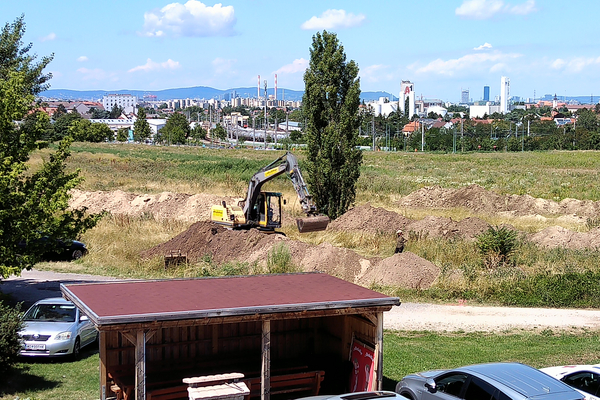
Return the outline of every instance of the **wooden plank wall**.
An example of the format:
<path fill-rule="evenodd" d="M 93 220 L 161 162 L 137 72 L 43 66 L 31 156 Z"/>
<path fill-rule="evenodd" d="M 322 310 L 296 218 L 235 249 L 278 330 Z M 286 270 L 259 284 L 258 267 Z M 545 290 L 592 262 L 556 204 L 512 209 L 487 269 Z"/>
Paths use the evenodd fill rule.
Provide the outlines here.
<path fill-rule="evenodd" d="M 206 359 L 227 356 L 233 359 L 247 355 L 256 355 L 259 364 L 260 356 L 262 321 L 254 321 L 215 325 L 203 325 L 163 328 L 158 330 L 146 344 L 146 358 L 148 363 L 196 359 Z M 282 320 L 271 320 L 271 360 L 293 359 L 312 354 L 323 354 L 338 353 L 342 359 L 347 359 L 353 332 L 358 337 L 371 343 L 375 343 L 376 327 L 368 319 L 350 315 Z M 107 369 L 117 366 L 135 364 L 135 347 L 119 331 L 106 331 L 106 339 Z"/>

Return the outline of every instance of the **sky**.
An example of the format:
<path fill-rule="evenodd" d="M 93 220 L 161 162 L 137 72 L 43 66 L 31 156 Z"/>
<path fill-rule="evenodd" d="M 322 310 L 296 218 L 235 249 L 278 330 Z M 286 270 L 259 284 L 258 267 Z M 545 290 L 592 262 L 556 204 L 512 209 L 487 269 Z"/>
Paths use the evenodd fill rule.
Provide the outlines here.
<path fill-rule="evenodd" d="M 303 74 L 308 65 L 313 35 L 324 30 L 335 32 L 349 59 L 358 63 L 362 91 L 384 91 L 398 96 L 402 79 L 414 82 L 416 97 L 454 102 L 460 101 L 461 90 L 469 90 L 472 101 L 482 100 L 484 86 L 490 86 L 490 98 L 499 97 L 501 76 L 510 78 L 510 95 L 525 98 L 538 98 L 546 94 L 562 96 L 600 96 L 600 42 L 598 33 L 600 2 L 587 0 L 423 0 L 419 1 L 289 0 L 225 0 L 221 3 L 194 0 L 175 2 L 171 0 L 89 0 L 50 2 L 46 0 L 0 1 L 0 22 L 7 24 L 24 13 L 26 25 L 25 43 L 33 43 L 32 51 L 40 56 L 55 54 L 46 71 L 52 73 L 51 88 L 56 89 L 91 90 L 157 90 L 197 86 L 207 86 L 219 89 L 257 86 L 258 75 L 272 87 L 277 73 L 279 88 L 304 90 Z"/>

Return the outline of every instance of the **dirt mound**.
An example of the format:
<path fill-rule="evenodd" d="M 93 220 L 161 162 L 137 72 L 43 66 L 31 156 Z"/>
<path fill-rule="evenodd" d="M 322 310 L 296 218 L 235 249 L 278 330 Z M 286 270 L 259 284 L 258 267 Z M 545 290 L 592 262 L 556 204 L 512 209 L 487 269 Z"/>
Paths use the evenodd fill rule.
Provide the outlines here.
<path fill-rule="evenodd" d="M 559 248 L 580 249 L 588 248 L 595 249 L 600 248 L 600 228 L 597 228 L 586 233 L 579 232 L 575 232 L 559 226 L 552 226 L 529 236 L 529 240 L 541 247 L 554 248 L 561 247 Z"/>
<path fill-rule="evenodd" d="M 164 243 L 142 252 L 140 257 L 147 258 L 166 255 L 174 251 L 186 254 L 189 261 L 194 262 L 207 255 L 215 262 L 220 263 L 236 261 L 265 266 L 267 258 L 279 244 L 283 243 L 290 251 L 292 263 L 306 272 L 319 271 L 356 283 L 363 282 L 369 284 L 375 281 L 379 282 L 379 271 L 407 270 L 402 273 L 386 273 L 382 283 L 393 285 L 405 285 L 408 279 L 405 275 L 412 274 L 410 282 L 421 285 L 430 285 L 435 278 L 431 278 L 433 272 L 429 262 L 411 253 L 396 255 L 387 259 L 375 258 L 366 258 L 349 249 L 335 247 L 328 243 L 323 243 L 317 246 L 310 245 L 306 243 L 292 240 L 282 235 L 264 233 L 255 229 L 247 230 L 229 230 L 211 222 L 204 221 L 192 224 L 189 229 Z M 376 272 L 372 272 L 376 266 Z"/>
<path fill-rule="evenodd" d="M 154 195 L 145 194 L 139 195 L 118 190 L 113 192 L 106 192 L 102 191 L 92 192 L 73 190 L 69 207 L 76 208 L 86 207 L 90 213 L 98 213 L 102 211 L 107 211 L 115 215 L 122 214 L 132 216 L 151 215 L 157 219 L 173 219 L 187 221 L 195 221 L 206 220 L 210 218 L 210 209 L 213 204 L 219 204 L 222 200 L 231 201 L 230 199 L 208 194 L 198 194 L 194 195 L 166 192 Z"/>
<path fill-rule="evenodd" d="M 399 205 L 405 207 L 420 208 L 424 207 L 433 208 L 465 208 L 478 213 L 489 213 L 507 212 L 516 215 L 529 215 L 533 214 L 558 215 L 575 215 L 587 217 L 592 217 L 598 214 L 600 210 L 600 202 L 584 201 L 573 199 L 565 199 L 558 203 L 554 201 L 537 198 L 527 195 L 502 195 L 489 191 L 478 185 L 471 185 L 457 189 L 445 189 L 439 186 L 425 187 L 404 197 L 399 201 Z"/>
<path fill-rule="evenodd" d="M 412 220 L 400 214 L 381 208 L 373 207 L 368 203 L 363 205 L 357 206 L 351 209 L 334 221 L 331 222 L 328 229 L 335 230 L 342 230 L 346 231 L 351 230 L 358 230 L 373 233 L 394 233 L 399 229 L 404 229 Z"/>
<path fill-rule="evenodd" d="M 422 289 L 429 288 L 434 282 L 440 274 L 440 269 L 432 263 L 410 252 L 404 252 L 382 260 L 374 264 L 357 282 L 366 286 L 373 284 L 378 284 L 386 286 L 390 285 L 413 289 Z"/>

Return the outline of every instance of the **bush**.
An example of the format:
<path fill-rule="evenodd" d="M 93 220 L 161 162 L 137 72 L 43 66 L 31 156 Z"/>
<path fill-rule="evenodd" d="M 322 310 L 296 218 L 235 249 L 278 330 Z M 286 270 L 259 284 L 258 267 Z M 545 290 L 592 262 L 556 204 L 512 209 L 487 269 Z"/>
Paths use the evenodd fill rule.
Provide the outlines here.
<path fill-rule="evenodd" d="M 297 272 L 297 268 L 293 265 L 292 261 L 292 257 L 289 248 L 285 244 L 281 243 L 273 248 L 267 256 L 267 269 L 269 274 L 273 274 L 288 273 Z"/>
<path fill-rule="evenodd" d="M 517 231 L 504 227 L 490 227 L 487 231 L 477 237 L 476 246 L 481 254 L 485 257 L 485 264 L 489 267 L 497 266 L 510 261 L 510 257 L 516 249 L 518 243 L 517 238 Z"/>
<path fill-rule="evenodd" d="M 21 317 L 21 305 L 20 303 L 14 308 L 4 305 L 0 299 L 0 377 L 2 377 L 17 361 L 18 354 L 21 348 L 20 339 L 18 333 L 23 328 L 23 323 Z"/>

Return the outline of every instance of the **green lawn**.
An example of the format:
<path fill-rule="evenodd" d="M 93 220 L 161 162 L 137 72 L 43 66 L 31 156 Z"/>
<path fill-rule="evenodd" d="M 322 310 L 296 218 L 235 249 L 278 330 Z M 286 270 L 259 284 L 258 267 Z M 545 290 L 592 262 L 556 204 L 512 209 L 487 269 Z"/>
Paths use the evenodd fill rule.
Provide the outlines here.
<path fill-rule="evenodd" d="M 499 334 L 477 333 L 441 334 L 426 332 L 386 332 L 384 339 L 384 388 L 393 390 L 397 381 L 409 373 L 432 369 L 449 368 L 475 363 L 505 361 L 513 361 L 522 362 L 538 368 L 551 365 L 596 363 L 600 361 L 600 341 L 596 332 L 573 334 L 544 331 L 537 333 L 520 332 Z M 16 372 L 8 376 L 9 383 L 0 381 L 0 400 L 13 400 L 18 397 L 40 400 L 90 400 L 99 398 L 99 363 L 96 348 L 85 352 L 81 360 L 75 362 L 42 360 L 20 363 Z"/>

